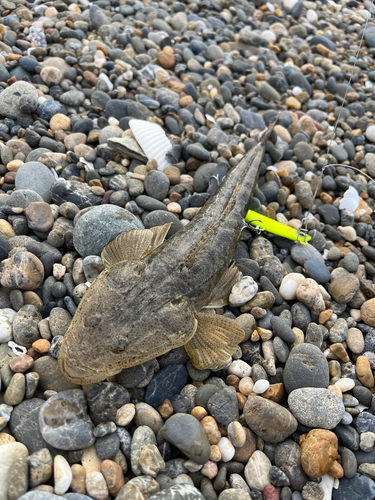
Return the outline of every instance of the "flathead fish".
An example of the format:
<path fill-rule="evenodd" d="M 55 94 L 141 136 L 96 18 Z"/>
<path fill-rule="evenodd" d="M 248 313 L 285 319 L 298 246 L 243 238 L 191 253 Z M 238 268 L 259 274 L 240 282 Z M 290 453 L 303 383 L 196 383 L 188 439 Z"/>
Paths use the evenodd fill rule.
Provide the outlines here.
<path fill-rule="evenodd" d="M 253 195 L 267 140 L 272 130 L 272 126 L 261 135 L 258 143 L 226 176 L 221 184 L 205 205 L 185 228 L 163 242 L 171 224 L 148 229 L 133 230 L 119 235 L 104 248 L 102 255 L 105 268 L 88 289 L 80 303 L 62 343 L 58 359 L 60 371 L 67 380 L 79 384 L 88 384 L 100 381 L 125 369 L 145 362 L 180 346 L 184 346 L 194 366 L 200 369 L 214 369 L 225 363 L 236 350 L 244 337 L 244 332 L 234 320 L 217 314 L 208 314 L 202 311 L 206 307 L 216 307 L 227 304 L 230 290 L 239 277 L 239 271 L 231 261 L 240 237 L 246 215 Z"/>

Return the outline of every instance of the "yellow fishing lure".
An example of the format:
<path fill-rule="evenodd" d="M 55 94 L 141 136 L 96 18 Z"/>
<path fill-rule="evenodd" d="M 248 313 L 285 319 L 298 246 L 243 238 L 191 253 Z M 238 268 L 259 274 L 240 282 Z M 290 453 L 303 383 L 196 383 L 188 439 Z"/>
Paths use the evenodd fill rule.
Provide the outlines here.
<path fill-rule="evenodd" d="M 256 212 L 249 210 L 247 213 L 245 220 L 248 224 L 255 228 L 258 232 L 266 231 L 274 234 L 300 243 L 306 245 L 311 238 L 309 235 L 305 234 L 305 230 L 301 228 L 297 230 L 291 227 L 285 225 L 276 221 Z"/>

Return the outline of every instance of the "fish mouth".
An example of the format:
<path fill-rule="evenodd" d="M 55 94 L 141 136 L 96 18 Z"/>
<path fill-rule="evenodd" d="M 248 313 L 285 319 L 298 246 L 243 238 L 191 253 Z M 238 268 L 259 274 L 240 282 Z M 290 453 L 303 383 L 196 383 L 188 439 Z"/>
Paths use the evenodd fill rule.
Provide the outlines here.
<path fill-rule="evenodd" d="M 70 382 L 80 385 L 84 385 L 96 383 L 104 380 L 108 377 L 118 374 L 122 370 L 110 371 L 103 374 L 96 374 L 79 368 L 77 365 L 73 366 L 61 355 L 58 359 L 58 363 L 59 369 L 63 377 Z"/>

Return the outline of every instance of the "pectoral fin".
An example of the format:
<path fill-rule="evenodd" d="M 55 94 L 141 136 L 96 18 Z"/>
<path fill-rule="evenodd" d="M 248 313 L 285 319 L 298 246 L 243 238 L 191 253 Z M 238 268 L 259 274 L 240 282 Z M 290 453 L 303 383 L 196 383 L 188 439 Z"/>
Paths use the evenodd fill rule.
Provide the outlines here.
<path fill-rule="evenodd" d="M 103 250 L 101 256 L 104 264 L 107 269 L 122 262 L 127 262 L 140 260 L 160 245 L 162 244 L 172 223 L 169 223 L 162 226 L 158 226 L 151 229 L 137 229 L 122 233 L 109 243 Z"/>
<path fill-rule="evenodd" d="M 185 344 L 185 348 L 194 366 L 199 369 L 215 369 L 225 363 L 233 354 L 238 349 L 238 343 L 242 341 L 245 334 L 241 327 L 233 320 L 224 316 L 199 313 L 194 315 L 198 321 L 197 329 L 191 340 Z"/>
<path fill-rule="evenodd" d="M 229 304 L 229 297 L 231 290 L 234 285 L 239 279 L 240 272 L 233 261 L 233 263 L 222 276 L 217 284 L 214 288 L 209 298 L 209 301 L 205 308 L 215 308 L 224 306 Z"/>

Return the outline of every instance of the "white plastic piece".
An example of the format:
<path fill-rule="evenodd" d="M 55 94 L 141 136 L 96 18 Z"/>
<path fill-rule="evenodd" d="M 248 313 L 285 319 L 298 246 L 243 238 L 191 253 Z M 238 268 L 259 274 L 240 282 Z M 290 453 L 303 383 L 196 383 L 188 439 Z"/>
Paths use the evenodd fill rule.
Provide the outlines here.
<path fill-rule="evenodd" d="M 334 486 L 334 478 L 327 473 L 321 478 L 320 486 L 323 490 L 324 494 L 323 500 L 331 500 L 332 496 L 332 490 Z"/>
<path fill-rule="evenodd" d="M 27 353 L 27 349 L 23 346 L 21 346 L 12 341 L 10 341 L 9 340 L 8 345 L 12 350 L 13 353 L 17 356 L 19 356 Z"/>
<path fill-rule="evenodd" d="M 359 195 L 357 191 L 353 186 L 349 186 L 348 190 L 344 192 L 344 196 L 340 202 L 339 208 L 341 210 L 345 209 L 350 211 L 353 212 L 358 208 L 360 201 Z"/>
<path fill-rule="evenodd" d="M 142 120 L 134 119 L 129 121 L 129 125 L 135 138 L 141 147 L 148 159 L 153 158 L 157 160 L 159 170 L 163 171 L 166 167 L 171 165 L 165 157 L 166 153 L 172 148 L 172 146 L 161 126 L 157 124 Z"/>

